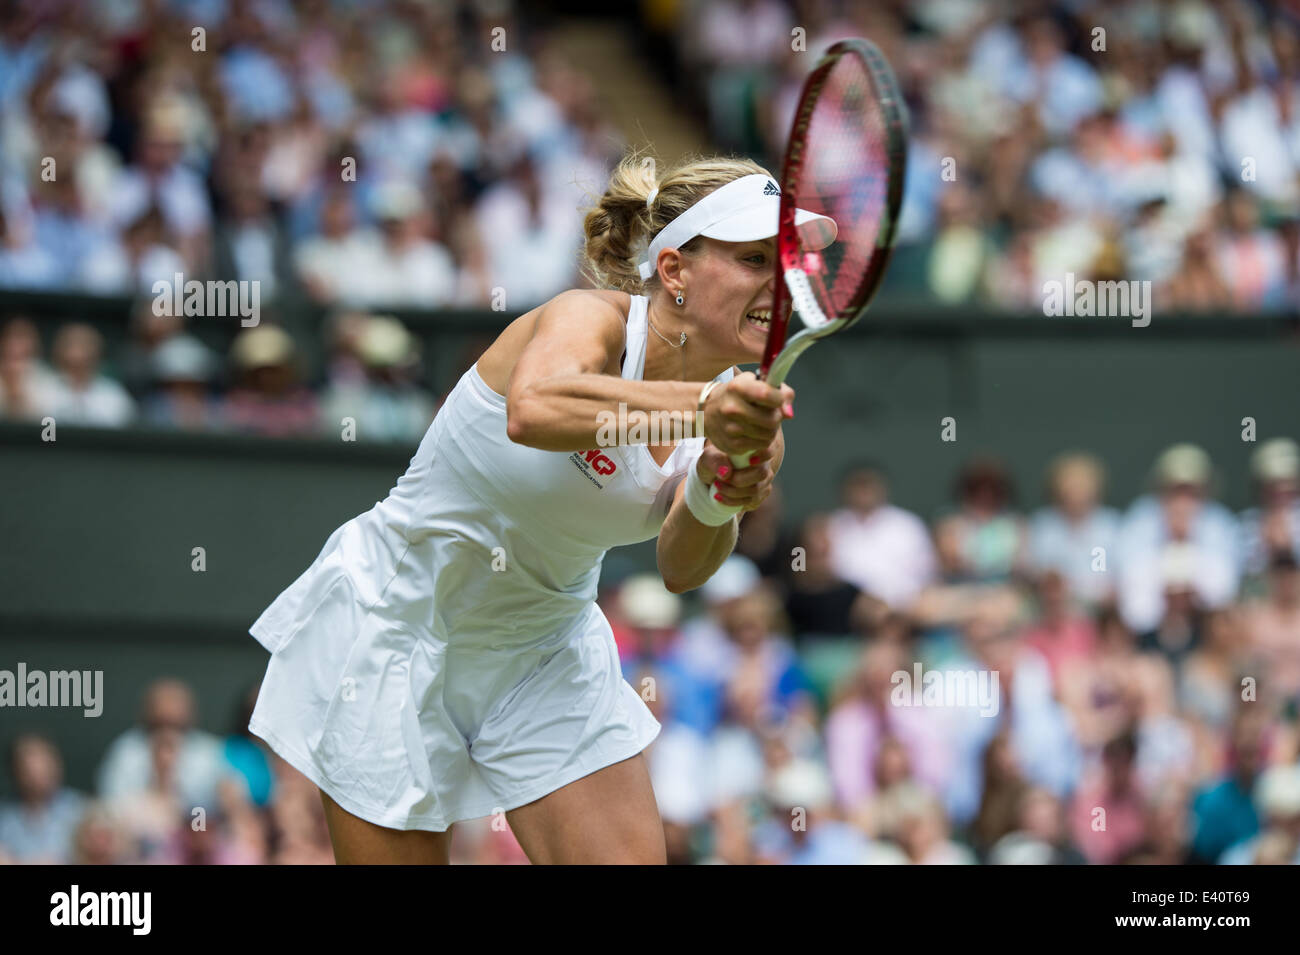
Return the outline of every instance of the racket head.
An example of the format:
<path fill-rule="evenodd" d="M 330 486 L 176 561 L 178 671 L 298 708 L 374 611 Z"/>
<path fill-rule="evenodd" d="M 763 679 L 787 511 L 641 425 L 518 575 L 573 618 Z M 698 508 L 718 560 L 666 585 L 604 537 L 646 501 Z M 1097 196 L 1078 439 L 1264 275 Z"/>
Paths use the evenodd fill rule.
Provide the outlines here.
<path fill-rule="evenodd" d="M 908 124 L 906 109 L 891 67 L 876 46 L 863 38 L 852 38 L 832 44 L 806 80 L 796 110 L 782 170 L 773 319 L 759 375 L 765 378 L 786 344 L 789 328 L 788 304 L 793 304 L 807 328 L 796 337 L 818 339 L 848 327 L 863 315 L 883 276 L 892 251 L 904 186 Z M 821 250 L 809 248 L 794 220 L 799 208 L 835 219 L 838 231 L 835 241 Z"/>

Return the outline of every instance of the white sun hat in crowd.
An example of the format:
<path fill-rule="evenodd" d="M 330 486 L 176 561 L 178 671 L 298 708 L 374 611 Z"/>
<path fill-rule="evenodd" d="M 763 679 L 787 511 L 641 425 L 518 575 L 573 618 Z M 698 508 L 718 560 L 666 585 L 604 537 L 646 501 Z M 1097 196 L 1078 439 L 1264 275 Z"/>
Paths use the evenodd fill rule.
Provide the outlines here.
<path fill-rule="evenodd" d="M 650 629 L 667 629 L 676 626 L 681 616 L 681 598 L 667 590 L 658 574 L 637 574 L 624 581 L 619 590 L 619 605 L 623 618 L 632 626 Z"/>
<path fill-rule="evenodd" d="M 761 584 L 761 575 L 756 565 L 746 557 L 734 554 L 725 560 L 708 581 L 700 588 L 701 594 L 707 604 L 717 605 L 752 593 Z"/>

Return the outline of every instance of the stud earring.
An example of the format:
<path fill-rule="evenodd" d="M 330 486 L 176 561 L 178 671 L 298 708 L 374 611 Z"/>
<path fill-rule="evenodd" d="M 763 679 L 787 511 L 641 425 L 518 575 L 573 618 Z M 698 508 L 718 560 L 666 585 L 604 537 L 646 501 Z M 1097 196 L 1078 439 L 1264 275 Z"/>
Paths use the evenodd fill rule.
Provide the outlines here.
<path fill-rule="evenodd" d="M 684 306 L 684 298 L 681 290 L 679 290 L 675 298 L 675 303 L 679 306 Z"/>

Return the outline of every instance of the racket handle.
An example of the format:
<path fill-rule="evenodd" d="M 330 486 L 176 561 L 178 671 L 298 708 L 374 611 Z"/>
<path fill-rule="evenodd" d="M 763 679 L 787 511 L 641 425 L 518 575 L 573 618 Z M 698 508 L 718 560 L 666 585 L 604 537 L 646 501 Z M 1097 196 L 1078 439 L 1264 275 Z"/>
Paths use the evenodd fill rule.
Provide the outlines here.
<path fill-rule="evenodd" d="M 793 352 L 787 361 L 776 363 L 774 368 L 770 369 L 764 367 L 759 370 L 758 377 L 774 386 L 778 386 L 782 384 L 793 360 L 802 349 Z M 749 466 L 749 459 L 758 449 L 739 454 L 734 454 L 729 456 L 734 469 L 741 469 Z M 733 514 L 739 514 L 743 509 L 738 506 L 734 507 L 726 506 Z"/>

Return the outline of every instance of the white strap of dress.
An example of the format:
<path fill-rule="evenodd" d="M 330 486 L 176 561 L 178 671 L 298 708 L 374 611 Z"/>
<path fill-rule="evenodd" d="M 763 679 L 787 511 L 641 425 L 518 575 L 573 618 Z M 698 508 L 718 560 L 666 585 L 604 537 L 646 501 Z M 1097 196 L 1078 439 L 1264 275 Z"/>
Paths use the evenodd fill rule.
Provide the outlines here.
<path fill-rule="evenodd" d="M 641 380 L 643 375 L 647 335 L 648 296 L 632 295 L 626 327 L 625 347 L 626 355 L 623 363 L 622 378 L 629 380 Z"/>

